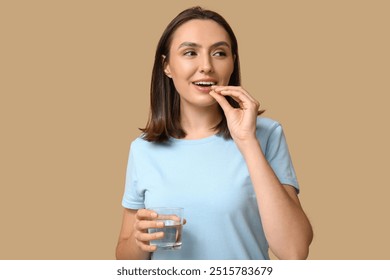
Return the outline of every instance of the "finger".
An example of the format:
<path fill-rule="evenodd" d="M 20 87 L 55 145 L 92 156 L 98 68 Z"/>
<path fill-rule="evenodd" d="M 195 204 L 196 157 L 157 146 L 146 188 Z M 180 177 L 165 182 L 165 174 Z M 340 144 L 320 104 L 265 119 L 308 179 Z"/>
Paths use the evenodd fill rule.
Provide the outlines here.
<path fill-rule="evenodd" d="M 138 231 L 145 231 L 150 228 L 163 228 L 164 226 L 164 222 L 160 221 L 154 221 L 144 220 L 140 220 L 135 222 L 135 229 Z"/>
<path fill-rule="evenodd" d="M 253 102 L 254 104 L 258 103 L 252 96 L 241 87 L 227 86 L 223 87 L 219 87 L 215 89 L 215 90 L 223 95 L 227 95 L 229 96 L 239 104 L 241 108 L 244 108 L 249 107 L 242 104 L 248 100 L 250 101 L 248 102 Z M 234 92 L 236 94 L 231 94 Z"/>
<path fill-rule="evenodd" d="M 245 89 L 240 86 L 212 86 L 212 89 L 214 89 L 218 92 L 220 92 L 226 90 L 231 90 L 240 92 L 247 96 L 251 101 L 255 101 L 255 100 Z"/>
<path fill-rule="evenodd" d="M 237 103 L 238 103 L 240 108 L 244 107 L 243 106 L 242 104 L 243 102 L 241 100 L 236 97 L 232 96 L 229 96 Z"/>
<path fill-rule="evenodd" d="M 139 209 L 136 214 L 136 219 L 141 220 L 151 220 L 157 218 L 158 214 L 155 212 L 151 210 L 147 209 Z"/>
<path fill-rule="evenodd" d="M 157 250 L 157 246 L 155 245 L 151 245 L 147 242 L 143 242 L 139 241 L 136 240 L 136 243 L 139 248 L 143 251 L 149 252 L 153 252 Z"/>
<path fill-rule="evenodd" d="M 160 231 L 161 232 L 147 233 L 137 232 L 135 236 L 136 240 L 143 242 L 148 242 L 152 240 L 156 240 L 161 239 L 164 237 L 164 232 Z"/>
<path fill-rule="evenodd" d="M 136 243 L 143 251 L 152 252 L 156 250 L 158 248 L 154 245 L 150 245 L 150 241 L 155 240 L 162 239 L 164 236 L 164 232 L 145 233 L 141 232 L 137 232 L 135 235 L 135 239 Z"/>
<path fill-rule="evenodd" d="M 180 217 L 176 215 L 169 215 L 159 214 L 157 218 L 157 219 L 162 220 L 169 220 L 177 222 L 180 222 L 181 221 L 181 217 Z"/>
<path fill-rule="evenodd" d="M 225 89 L 227 90 L 222 90 L 220 91 L 221 95 L 228 96 L 230 96 L 237 102 L 241 105 L 242 109 L 254 108 L 258 109 L 260 105 L 258 101 L 250 97 L 244 93 L 245 92 L 229 89 Z"/>
<path fill-rule="evenodd" d="M 224 90 L 221 90 L 219 93 L 224 96 L 229 96 L 233 98 L 237 103 L 239 103 L 241 108 L 244 109 L 249 108 L 251 104 L 254 104 L 254 102 L 248 98 L 245 94 L 239 91 L 228 89 Z"/>
<path fill-rule="evenodd" d="M 229 103 L 224 96 L 219 93 L 218 93 L 213 90 L 212 89 L 209 93 L 219 104 L 224 112 L 225 112 L 225 114 L 229 112 L 229 111 L 233 109 L 233 108 Z"/>

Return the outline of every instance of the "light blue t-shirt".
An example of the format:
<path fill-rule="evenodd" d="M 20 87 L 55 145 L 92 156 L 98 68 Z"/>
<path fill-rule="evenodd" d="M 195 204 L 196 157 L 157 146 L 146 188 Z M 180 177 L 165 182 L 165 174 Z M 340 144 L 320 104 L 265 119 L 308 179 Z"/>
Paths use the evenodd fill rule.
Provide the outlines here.
<path fill-rule="evenodd" d="M 139 138 L 132 142 L 127 170 L 126 185 L 122 203 L 125 208 L 134 209 L 157 207 L 184 207 L 184 216 L 187 221 L 183 228 L 182 240 L 183 244 L 181 250 L 158 250 L 152 254 L 152 259 L 265 259 L 269 259 L 268 250 L 268 244 L 264 234 L 258 209 L 256 197 L 245 161 L 233 140 L 226 140 L 220 136 L 215 135 L 198 140 L 170 139 L 167 143 L 161 144 L 152 143 Z M 281 183 L 294 186 L 298 192 L 299 188 L 282 128 L 278 122 L 260 116 L 257 120 L 257 135 L 263 151 L 267 159 Z"/>

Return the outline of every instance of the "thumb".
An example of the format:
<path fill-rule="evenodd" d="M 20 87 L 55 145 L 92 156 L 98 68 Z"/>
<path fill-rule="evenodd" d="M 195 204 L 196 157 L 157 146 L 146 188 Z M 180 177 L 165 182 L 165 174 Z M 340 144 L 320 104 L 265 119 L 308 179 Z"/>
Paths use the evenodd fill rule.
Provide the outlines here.
<path fill-rule="evenodd" d="M 230 110 L 234 108 L 229 104 L 229 103 L 225 97 L 219 93 L 218 93 L 213 90 L 212 89 L 209 93 L 219 104 L 225 113 L 225 114 Z"/>

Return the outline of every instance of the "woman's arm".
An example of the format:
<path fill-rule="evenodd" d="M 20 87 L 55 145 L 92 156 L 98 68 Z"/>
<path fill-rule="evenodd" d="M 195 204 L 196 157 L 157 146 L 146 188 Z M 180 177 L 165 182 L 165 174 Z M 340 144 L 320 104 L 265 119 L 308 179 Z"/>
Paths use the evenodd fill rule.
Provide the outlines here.
<path fill-rule="evenodd" d="M 251 178 L 256 194 L 259 210 L 265 234 L 271 250 L 280 259 L 306 259 L 309 252 L 309 246 L 312 240 L 313 236 L 311 225 L 302 208 L 294 187 L 281 184 L 270 166 L 263 153 L 257 139 L 253 139 L 250 141 L 238 144 L 247 164 Z"/>
<path fill-rule="evenodd" d="M 307 259 L 309 248 L 313 235 L 311 226 L 301 206 L 295 191 L 292 186 L 283 186 L 279 181 L 262 152 L 261 147 L 256 137 L 256 122 L 258 109 L 260 104 L 241 87 L 225 86 L 214 86 L 210 92 L 222 108 L 227 119 L 229 130 L 233 139 L 243 155 L 247 165 L 256 194 L 259 210 L 265 234 L 271 250 L 279 259 Z M 229 104 L 224 96 L 230 96 L 240 104 L 240 108 L 234 108 Z"/>
<path fill-rule="evenodd" d="M 154 212 L 149 210 L 143 209 L 138 210 L 124 209 L 123 215 L 122 226 L 116 250 L 116 259 L 124 259 L 143 260 L 150 259 L 150 253 L 156 250 L 156 246 L 149 245 L 149 240 L 162 238 L 163 233 L 159 232 L 151 234 L 147 233 L 147 228 L 159 228 L 163 227 L 163 224 L 154 220 L 158 215 Z"/>

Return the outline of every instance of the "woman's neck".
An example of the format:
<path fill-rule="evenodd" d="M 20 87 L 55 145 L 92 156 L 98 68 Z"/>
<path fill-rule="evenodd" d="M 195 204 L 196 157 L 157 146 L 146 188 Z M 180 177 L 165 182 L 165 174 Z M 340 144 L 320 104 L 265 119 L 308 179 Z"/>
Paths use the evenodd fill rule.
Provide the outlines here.
<path fill-rule="evenodd" d="M 217 133 L 213 128 L 216 127 L 221 120 L 222 116 L 217 103 L 211 107 L 191 107 L 181 108 L 181 125 L 186 133 L 186 137 L 183 139 L 199 139 L 211 136 Z"/>

